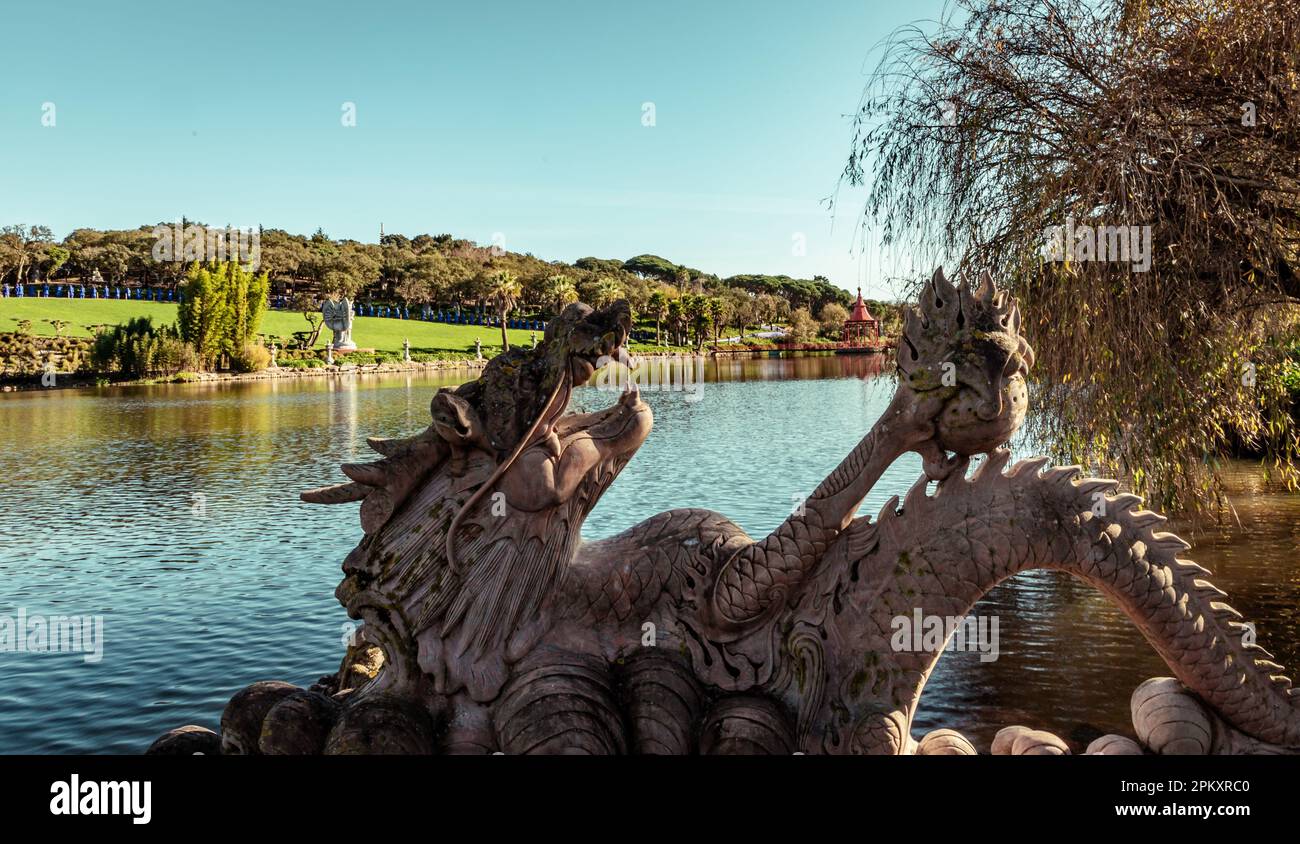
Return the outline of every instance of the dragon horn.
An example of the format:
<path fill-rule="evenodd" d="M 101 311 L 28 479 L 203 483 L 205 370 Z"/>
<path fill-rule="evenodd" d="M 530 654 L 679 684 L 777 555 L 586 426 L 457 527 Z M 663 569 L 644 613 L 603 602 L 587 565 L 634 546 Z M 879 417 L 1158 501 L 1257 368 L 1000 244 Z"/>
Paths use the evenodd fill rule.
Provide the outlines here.
<path fill-rule="evenodd" d="M 415 442 L 419 438 L 417 436 L 402 438 L 367 437 L 367 444 L 375 452 L 388 458 L 395 455 Z"/>
<path fill-rule="evenodd" d="M 346 503 L 364 499 L 376 488 L 355 482 L 350 482 L 322 487 L 300 493 L 300 499 L 306 503 L 329 504 Z"/>
<path fill-rule="evenodd" d="M 388 461 L 382 460 L 371 463 L 352 463 L 342 464 L 341 469 L 343 473 L 356 482 L 373 487 L 380 487 L 385 485 L 388 479 Z"/>

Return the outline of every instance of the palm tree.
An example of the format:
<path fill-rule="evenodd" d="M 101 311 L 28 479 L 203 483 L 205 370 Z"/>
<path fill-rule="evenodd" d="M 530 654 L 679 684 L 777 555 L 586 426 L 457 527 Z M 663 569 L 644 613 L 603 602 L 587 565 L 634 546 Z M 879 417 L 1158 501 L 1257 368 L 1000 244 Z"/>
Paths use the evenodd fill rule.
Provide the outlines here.
<path fill-rule="evenodd" d="M 555 311 L 557 315 L 562 311 L 567 304 L 577 301 L 579 297 L 576 286 L 565 275 L 556 275 L 548 278 L 546 288 L 548 296 L 555 305 Z"/>
<path fill-rule="evenodd" d="M 719 297 L 709 297 L 709 314 L 713 329 L 713 340 L 715 344 L 719 341 L 721 332 L 733 314 L 733 304 L 730 300 Z"/>
<path fill-rule="evenodd" d="M 681 345 L 681 338 L 680 333 L 683 317 L 685 312 L 682 298 L 678 297 L 669 300 L 667 308 L 667 318 L 670 330 L 674 340 L 674 345 Z"/>
<path fill-rule="evenodd" d="M 522 287 L 514 274 L 508 271 L 502 271 L 495 274 L 490 281 L 487 297 L 494 307 L 501 320 L 501 330 L 503 351 L 509 351 L 509 345 L 507 331 L 507 320 L 509 315 L 515 308 L 522 293 Z"/>
<path fill-rule="evenodd" d="M 648 310 L 654 316 L 656 327 L 656 333 L 655 346 L 661 345 L 661 322 L 667 316 L 669 304 L 668 296 L 661 290 L 656 290 L 650 294 L 648 301 Z"/>
<path fill-rule="evenodd" d="M 704 338 L 708 336 L 711 325 L 711 311 L 708 298 L 701 295 L 691 295 L 687 297 L 686 312 L 689 326 L 693 333 L 694 344 L 697 349 L 702 347 Z"/>
<path fill-rule="evenodd" d="M 611 278 L 603 277 L 597 283 L 592 291 L 594 300 L 591 304 L 597 308 L 602 308 L 623 297 L 624 293 L 622 287 Z"/>

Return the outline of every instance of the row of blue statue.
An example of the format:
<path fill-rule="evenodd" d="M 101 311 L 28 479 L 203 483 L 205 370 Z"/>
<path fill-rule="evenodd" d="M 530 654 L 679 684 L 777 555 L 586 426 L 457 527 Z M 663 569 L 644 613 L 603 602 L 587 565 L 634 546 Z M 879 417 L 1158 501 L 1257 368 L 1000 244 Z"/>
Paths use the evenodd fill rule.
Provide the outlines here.
<path fill-rule="evenodd" d="M 0 297 L 74 298 L 85 299 L 112 299 L 169 302 L 183 301 L 183 293 L 174 288 L 159 288 L 100 285 L 32 283 L 12 284 L 0 284 Z M 419 320 L 429 322 L 500 327 L 500 317 L 488 313 L 447 310 L 437 310 L 427 305 L 418 307 L 413 318 L 410 307 L 369 303 L 355 303 L 354 310 L 358 316 Z M 538 319 L 509 319 L 507 328 L 525 330 L 545 330 L 545 321 Z M 293 309 L 291 296 L 275 295 L 270 297 L 270 306 L 275 309 Z"/>
<path fill-rule="evenodd" d="M 174 288 L 160 288 L 73 284 L 58 284 L 52 285 L 48 283 L 10 284 L 0 284 L 0 297 L 24 298 L 29 297 L 44 298 L 121 299 L 174 302 L 183 300 L 183 295 Z"/>
<path fill-rule="evenodd" d="M 408 306 L 355 302 L 352 307 L 355 316 L 387 318 L 456 324 L 499 327 L 501 323 L 500 317 L 489 313 L 435 309 L 427 304 L 413 309 Z M 523 330 L 544 330 L 546 322 L 539 319 L 510 319 L 507 323 L 507 328 Z M 288 310 L 293 309 L 292 298 L 284 295 L 271 295 L 270 308 Z"/>
<path fill-rule="evenodd" d="M 499 316 L 488 313 L 477 312 L 437 310 L 429 306 L 422 306 L 413 313 L 407 306 L 376 305 L 372 303 L 356 303 L 353 308 L 358 316 L 372 316 L 402 319 L 416 319 L 421 321 L 496 327 L 500 327 L 502 321 Z M 545 321 L 538 319 L 508 319 L 507 328 L 525 330 L 545 330 Z"/>

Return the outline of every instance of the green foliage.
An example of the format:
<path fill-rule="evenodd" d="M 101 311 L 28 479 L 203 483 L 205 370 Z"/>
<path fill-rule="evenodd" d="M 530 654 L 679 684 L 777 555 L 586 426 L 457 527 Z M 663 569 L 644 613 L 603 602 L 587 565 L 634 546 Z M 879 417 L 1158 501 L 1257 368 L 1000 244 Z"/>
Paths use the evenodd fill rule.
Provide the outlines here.
<path fill-rule="evenodd" d="M 293 369 L 320 368 L 325 366 L 324 362 L 317 358 L 300 358 L 296 359 L 278 360 L 276 365 L 282 368 Z"/>
<path fill-rule="evenodd" d="M 183 300 L 178 307 L 177 323 L 182 337 L 194 348 L 205 368 L 214 364 L 221 353 L 228 331 L 229 309 L 227 298 L 229 292 L 220 275 L 196 263 L 191 266 L 182 290 Z"/>
<path fill-rule="evenodd" d="M 1099 475 L 1117 475 L 1162 509 L 1226 515 L 1221 458 L 1241 445 L 1259 451 L 1291 489 L 1300 488 L 1300 429 L 1280 363 L 1278 339 L 1293 335 L 1300 318 L 1300 109 L 1300 61 L 1293 3 L 1245 1 L 1001 0 L 958 0 L 938 23 L 903 30 L 889 40 L 858 112 L 846 179 L 869 187 L 863 225 L 913 263 L 911 292 L 942 262 L 951 277 L 972 278 L 985 269 L 1017 299 L 1036 360 L 1031 376 L 1038 381 L 1026 432 L 1061 462 L 1082 464 Z M 1147 246 L 1128 260 L 1096 260 L 1096 253 L 1045 249 L 1048 232 L 1073 223 L 1082 228 L 1132 226 Z"/>
<path fill-rule="evenodd" d="M 268 281 L 291 289 L 309 323 L 304 339 L 317 337 L 319 299 L 340 294 L 355 299 L 434 306 L 442 310 L 491 306 L 492 279 L 501 272 L 511 273 L 521 284 L 514 311 L 549 320 L 577 297 L 593 305 L 615 296 L 627 299 L 635 313 L 646 313 L 650 295 L 665 288 L 673 295 L 706 295 L 723 299 L 730 305 L 712 316 L 712 328 L 753 322 L 752 300 L 766 294 L 779 300 L 772 315 L 785 317 L 792 308 L 807 307 L 815 313 L 828 301 L 848 302 L 848 294 L 823 278 L 793 279 L 782 276 L 746 275 L 726 279 L 649 253 L 628 260 L 587 256 L 570 264 L 484 246 L 447 234 L 406 236 L 388 232 L 378 244 L 331 238 L 322 231 L 306 236 L 262 228 L 257 253 Z M 168 285 L 190 284 L 193 265 L 153 260 L 155 224 L 124 230 L 77 229 L 56 245 L 47 227 L 19 225 L 0 228 L 0 279 L 48 277 L 55 274 L 85 283 Z M 220 321 L 193 308 L 198 343 L 213 366 L 240 345 L 238 336 L 226 341 L 206 333 Z M 128 303 L 99 301 L 77 303 L 81 309 Z M 185 220 L 186 229 L 207 230 L 203 222 Z M 147 303 L 132 302 L 141 313 Z M 244 319 L 236 308 L 236 323 Z"/>
<path fill-rule="evenodd" d="M 46 247 L 46 254 L 47 258 L 44 270 L 47 279 L 54 277 L 63 266 L 67 263 L 71 256 L 70 250 L 60 246 L 51 244 Z"/>
<path fill-rule="evenodd" d="M 580 294 L 587 303 L 596 308 L 602 308 L 624 297 L 624 288 L 612 277 L 599 277 L 593 281 L 582 285 L 579 289 Z"/>
<path fill-rule="evenodd" d="M 265 273 L 255 275 L 234 261 L 221 264 L 192 264 L 182 288 L 183 300 L 178 308 L 178 324 L 181 336 L 193 346 L 206 368 L 214 368 L 222 357 L 246 356 L 243 351 L 257 334 L 268 306 L 269 280 Z"/>
<path fill-rule="evenodd" d="M 415 362 L 458 361 L 475 359 L 475 355 L 471 353 L 458 352 L 452 351 L 441 351 L 432 353 L 411 353 L 411 360 Z"/>
<path fill-rule="evenodd" d="M 848 318 L 849 312 L 845 307 L 833 302 L 823 306 L 818 316 L 821 334 L 829 338 L 837 339 L 841 337 L 845 322 Z"/>
<path fill-rule="evenodd" d="M 47 363 L 53 364 L 57 372 L 71 373 L 84 370 L 88 366 L 91 341 L 86 338 L 52 337 L 38 336 L 8 332 L 0 332 L 0 374 L 24 376 L 42 373 Z"/>
<path fill-rule="evenodd" d="M 149 317 L 139 317 L 103 332 L 95 338 L 91 358 L 97 370 L 116 373 L 136 379 L 158 374 L 170 374 L 196 368 L 198 358 L 194 351 L 180 336 L 176 329 L 169 326 L 155 327 Z"/>
<path fill-rule="evenodd" d="M 628 271 L 647 276 L 669 283 L 675 283 L 679 266 L 657 255 L 643 254 L 629 259 L 623 263 L 622 268 Z M 595 259 L 586 259 L 593 262 Z"/>
<path fill-rule="evenodd" d="M 1283 387 L 1291 394 L 1293 405 L 1300 402 L 1300 341 L 1295 341 L 1291 345 L 1280 365 L 1280 380 Z"/>
<path fill-rule="evenodd" d="M 814 340 L 820 327 L 806 308 L 798 308 L 791 314 L 788 338 L 793 341 L 802 343 Z"/>
<path fill-rule="evenodd" d="M 737 287 L 756 296 L 768 295 L 784 299 L 792 309 L 803 307 L 812 312 L 819 312 L 827 304 L 832 302 L 847 307 L 854 301 L 849 293 L 820 276 L 810 279 L 796 279 L 782 275 L 742 274 L 726 278 L 723 283 L 730 287 Z"/>
<path fill-rule="evenodd" d="M 271 357 L 269 349 L 259 344 L 251 342 L 246 342 L 238 349 L 233 351 L 230 356 L 232 369 L 237 372 L 244 373 L 259 371 L 265 369 L 270 365 Z"/>

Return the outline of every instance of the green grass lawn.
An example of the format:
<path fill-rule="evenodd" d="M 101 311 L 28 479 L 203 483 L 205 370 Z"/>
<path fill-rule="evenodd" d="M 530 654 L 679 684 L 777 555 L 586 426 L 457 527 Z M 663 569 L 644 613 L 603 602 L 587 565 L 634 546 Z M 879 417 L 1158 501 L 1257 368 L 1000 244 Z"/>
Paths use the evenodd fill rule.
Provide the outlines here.
<path fill-rule="evenodd" d="M 175 323 L 177 304 L 130 300 L 23 298 L 0 298 L 0 331 L 14 331 L 18 320 L 31 319 L 31 333 L 51 337 L 56 333 L 47 319 L 62 319 L 70 323 L 62 330 L 65 336 L 92 336 L 93 332 L 86 326 L 120 324 L 139 316 L 150 316 L 156 325 Z M 476 338 L 481 338 L 484 355 L 490 357 L 500 352 L 500 329 L 495 327 L 462 325 L 373 317 L 355 317 L 352 337 L 360 349 L 372 348 L 380 352 L 401 353 L 404 338 L 410 338 L 412 354 L 443 351 L 474 352 Z M 263 320 L 260 333 L 288 338 L 295 332 L 309 330 L 309 325 L 300 312 L 268 311 Z M 628 348 L 633 352 L 663 351 L 690 352 L 690 348 L 631 343 Z M 531 331 L 510 329 L 508 333 L 511 345 L 531 345 Z M 323 329 L 316 345 L 323 349 L 331 336 L 329 329 Z"/>
<path fill-rule="evenodd" d="M 98 324 L 120 324 L 139 316 L 149 316 L 158 325 L 176 322 L 177 304 L 129 300 L 60 299 L 27 297 L 15 298 L 0 298 L 0 331 L 15 331 L 17 320 L 32 320 L 31 333 L 52 336 L 56 333 L 46 319 L 62 319 L 70 323 L 63 331 L 64 336 L 91 336 L 92 332 L 86 327 Z M 459 325 L 374 317 L 356 317 L 353 328 L 353 338 L 359 347 L 401 354 L 404 339 L 409 337 L 412 353 L 444 351 L 474 352 L 476 337 L 481 339 L 485 357 L 500 352 L 500 329 L 495 327 Z M 261 333 L 289 338 L 294 332 L 309 330 L 310 326 L 300 312 L 268 311 L 262 322 Z M 531 345 L 530 330 L 508 330 L 511 345 Z M 323 328 L 316 345 L 323 349 L 332 333 Z"/>

